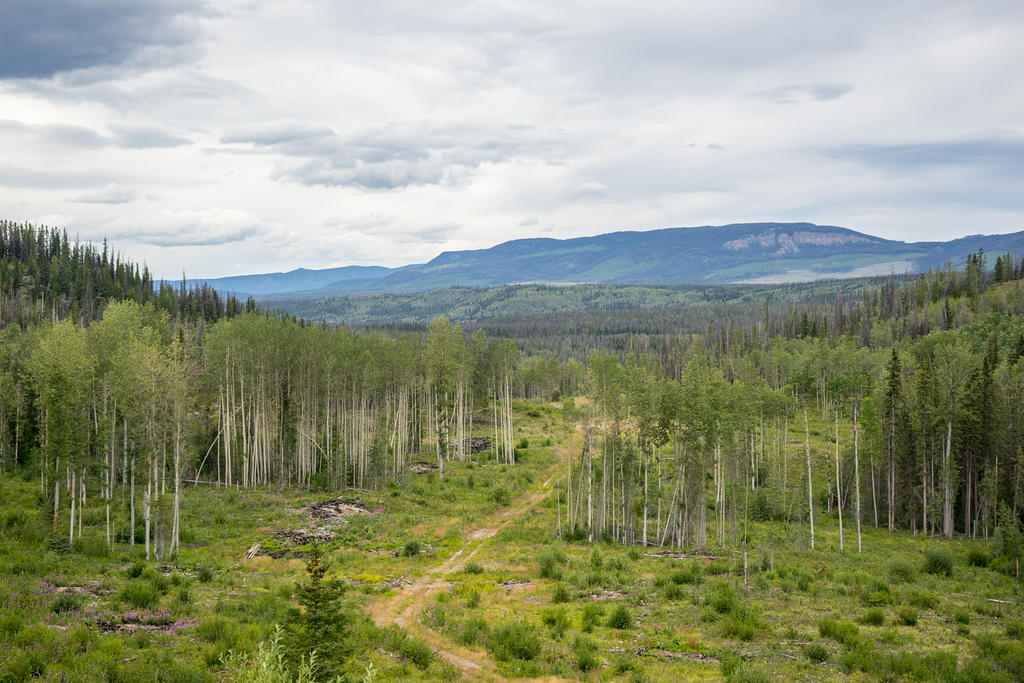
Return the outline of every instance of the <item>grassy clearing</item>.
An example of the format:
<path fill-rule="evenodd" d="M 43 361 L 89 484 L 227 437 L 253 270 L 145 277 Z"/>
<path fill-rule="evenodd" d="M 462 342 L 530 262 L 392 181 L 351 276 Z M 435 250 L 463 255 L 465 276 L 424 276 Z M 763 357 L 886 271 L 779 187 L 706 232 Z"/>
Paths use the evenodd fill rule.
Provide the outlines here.
<path fill-rule="evenodd" d="M 608 680 L 816 680 L 844 678 L 906 680 L 1018 680 L 1024 676 L 1024 591 L 1013 577 L 989 567 L 986 543 L 946 542 L 864 527 L 864 552 L 857 555 L 849 518 L 845 553 L 839 552 L 837 519 L 818 512 L 816 550 L 807 550 L 806 528 L 798 522 L 751 522 L 748 529 L 748 574 L 744 579 L 742 555 L 715 542 L 700 557 L 606 544 L 568 543 L 555 539 L 556 507 L 553 495 L 509 523 L 491 539 L 474 544 L 475 554 L 415 618 L 446 641 L 482 654 L 505 676 Z M 303 544 L 291 546 L 274 534 L 312 525 L 301 508 L 332 494 L 273 490 L 246 491 L 187 487 L 182 507 L 185 548 L 172 561 L 143 563 L 140 548 L 106 553 L 101 508 L 87 507 L 85 539 L 71 547 L 56 539 L 39 507 L 38 483 L 5 476 L 0 481 L 0 679 L 195 681 L 228 679 L 230 653 L 254 654 L 296 607 L 295 584 L 303 578 Z M 328 526 L 334 538 L 326 544 L 335 577 L 348 585 L 343 600 L 355 613 L 402 590 L 402 580 L 425 575 L 467 543 L 469 532 L 542 483 L 564 438 L 552 408 L 520 405 L 517 425 L 531 447 L 521 450 L 516 468 L 486 462 L 449 464 L 443 482 L 435 474 L 409 475 L 408 488 L 343 494 L 383 513 L 350 516 Z M 354 681 L 373 673 L 377 680 L 455 679 L 460 673 L 422 641 L 395 627 L 380 630 L 363 618 L 351 624 L 356 652 L 344 671 Z M 282 556 L 246 558 L 246 551 L 258 541 Z"/>

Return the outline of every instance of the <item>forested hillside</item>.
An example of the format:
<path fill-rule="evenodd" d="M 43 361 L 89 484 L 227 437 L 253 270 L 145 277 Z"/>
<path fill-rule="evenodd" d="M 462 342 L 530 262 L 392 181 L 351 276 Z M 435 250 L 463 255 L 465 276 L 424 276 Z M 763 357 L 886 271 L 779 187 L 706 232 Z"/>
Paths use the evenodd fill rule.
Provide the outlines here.
<path fill-rule="evenodd" d="M 648 311 L 606 311 L 456 323 L 441 315 L 427 325 L 349 329 L 306 322 L 220 297 L 211 289 L 153 288 L 145 268 L 53 231 L 4 223 L 1 230 L 0 293 L 5 326 L 0 333 L 0 470 L 12 496 L 35 498 L 5 518 L 4 547 L 19 554 L 32 547 L 50 552 L 177 562 L 200 551 L 186 547 L 210 522 L 201 516 L 227 488 L 283 525 L 277 496 L 339 495 L 368 519 L 301 536 L 236 535 L 221 512 L 213 526 L 249 548 L 249 561 L 266 548 L 316 557 L 321 540 L 337 553 L 359 550 L 360 586 L 396 587 L 374 579 L 378 533 L 408 559 L 423 549 L 405 526 L 377 527 L 370 516 L 409 504 L 427 516 L 456 505 L 455 519 L 495 507 L 509 516 L 462 538 L 458 521 L 408 522 L 450 555 L 447 572 L 469 566 L 461 551 L 479 547 L 520 517 L 531 528 L 528 543 L 560 542 L 574 556 L 594 548 L 579 577 L 579 590 L 611 590 L 605 581 L 639 590 L 623 565 L 602 573 L 601 554 L 619 546 L 720 557 L 743 552 L 743 591 L 747 592 L 747 552 L 756 526 L 761 554 L 808 552 L 885 552 L 881 530 L 938 544 L 964 539 L 994 539 L 983 551 L 995 586 L 1018 580 L 1024 495 L 1024 265 L 1018 256 L 971 254 L 963 270 L 947 266 L 909 278 L 827 285 L 829 289 L 742 290 L 733 300 L 700 301 Z M 508 650 L 527 633 L 490 631 L 486 623 L 475 634 L 508 675 L 583 674 L 599 665 L 579 663 L 598 646 L 581 634 L 571 646 L 554 635 L 551 652 Z M 693 594 L 716 614 L 731 614 L 721 642 L 706 656 L 725 667 L 739 642 L 770 629 L 755 613 Z M 378 624 L 462 634 L 468 623 L 439 603 L 415 625 L 401 613 L 401 592 L 394 607 L 369 608 Z M 386 647 L 427 670 L 432 654 L 418 655 L 398 628 Z M 541 579 L 559 579 L 566 560 L 560 544 L 541 565 Z M 235 643 L 236 656 L 272 636 L 267 620 Z M 228 646 L 202 655 L 207 666 L 224 672 L 233 660 Z M 844 668 L 885 677 L 863 651 Z M 291 639 L 288 660 L 296 671 L 310 645 Z M 343 638 L 366 652 L 376 637 L 357 629 Z M 44 570 L 21 558 L 3 567 L 12 576 Z M 1022 664 L 993 664 L 983 651 L 977 661 L 995 676 Z M 629 609 L 608 618 L 609 629 L 632 628 Z M 353 675 L 350 652 L 324 655 Z M 300 623 L 267 607 L 277 622 Z"/>

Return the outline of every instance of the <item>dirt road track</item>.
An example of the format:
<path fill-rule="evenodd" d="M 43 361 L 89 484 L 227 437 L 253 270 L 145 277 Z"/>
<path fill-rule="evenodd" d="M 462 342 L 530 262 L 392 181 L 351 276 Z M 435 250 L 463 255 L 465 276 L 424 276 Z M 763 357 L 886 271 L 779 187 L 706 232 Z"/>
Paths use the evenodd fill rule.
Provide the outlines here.
<path fill-rule="evenodd" d="M 505 681 L 504 677 L 497 673 L 495 664 L 486 654 L 462 647 L 417 622 L 415 616 L 436 593 L 447 589 L 446 577 L 462 569 L 481 547 L 505 527 L 547 497 L 555 475 L 552 474 L 536 489 L 515 501 L 483 525 L 469 530 L 466 542 L 454 553 L 424 576 L 413 579 L 412 584 L 386 600 L 369 605 L 370 616 L 378 626 L 398 625 L 426 641 L 438 655 L 456 666 L 465 677 L 475 680 L 490 681 Z"/>

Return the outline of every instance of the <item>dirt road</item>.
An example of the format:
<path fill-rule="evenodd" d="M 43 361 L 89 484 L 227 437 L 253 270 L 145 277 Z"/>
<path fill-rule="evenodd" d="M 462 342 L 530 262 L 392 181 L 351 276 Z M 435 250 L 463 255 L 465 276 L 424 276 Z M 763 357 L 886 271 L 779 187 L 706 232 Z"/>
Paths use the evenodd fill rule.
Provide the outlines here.
<path fill-rule="evenodd" d="M 458 668 L 466 678 L 487 681 L 501 681 L 506 679 L 497 673 L 495 664 L 486 654 L 462 647 L 417 622 L 415 616 L 435 594 L 448 588 L 446 579 L 449 575 L 458 571 L 493 537 L 515 519 L 527 512 L 550 494 L 553 473 L 541 486 L 513 502 L 511 506 L 501 511 L 484 524 L 468 531 L 466 542 L 454 553 L 440 564 L 422 576 L 414 578 L 412 584 L 387 599 L 370 605 L 369 614 L 378 626 L 396 624 L 423 639 L 442 657 Z"/>

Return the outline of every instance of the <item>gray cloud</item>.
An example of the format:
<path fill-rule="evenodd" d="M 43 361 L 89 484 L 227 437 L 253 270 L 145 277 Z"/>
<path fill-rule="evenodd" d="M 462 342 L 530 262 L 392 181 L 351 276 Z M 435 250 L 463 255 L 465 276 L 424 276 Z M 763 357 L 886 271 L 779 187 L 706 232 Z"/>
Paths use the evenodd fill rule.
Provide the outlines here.
<path fill-rule="evenodd" d="M 121 187 L 115 183 L 112 183 L 99 190 L 85 192 L 67 200 L 68 202 L 90 204 L 125 204 L 135 200 L 135 193 L 130 189 Z"/>
<path fill-rule="evenodd" d="M 108 147 L 131 149 L 149 149 L 174 147 L 190 144 L 191 140 L 155 127 L 112 124 L 108 126 L 112 135 L 103 135 L 89 127 L 67 124 L 28 124 L 18 121 L 0 120 L 0 136 L 8 135 L 38 146 L 43 145 L 65 149 L 98 149 Z"/>
<path fill-rule="evenodd" d="M 400 132 L 384 127 L 346 136 L 325 125 L 276 122 L 270 124 L 227 131 L 220 141 L 238 151 L 260 151 L 277 156 L 278 160 L 271 174 L 271 179 L 313 186 L 342 186 L 373 190 L 391 190 L 411 186 L 449 184 L 483 163 L 505 161 L 536 146 L 532 141 L 525 142 L 485 134 L 470 128 L 457 133 L 438 130 Z"/>
<path fill-rule="evenodd" d="M 1024 172 L 1024 140 L 992 138 L 986 139 L 927 142 L 899 144 L 856 144 L 823 149 L 825 156 L 844 161 L 851 161 L 878 168 L 891 170 L 966 169 L 988 169 L 1012 174 L 1019 179 Z"/>
<path fill-rule="evenodd" d="M 122 125 L 112 124 L 108 126 L 113 135 L 114 144 L 119 147 L 133 149 L 170 148 L 186 145 L 192 142 L 189 138 L 175 135 L 156 127 Z"/>
<path fill-rule="evenodd" d="M 751 93 L 752 97 L 769 100 L 778 104 L 797 104 L 800 100 L 810 99 L 821 102 L 839 99 L 853 90 L 853 85 L 846 83 L 820 82 L 814 83 L 787 85 Z"/>
<path fill-rule="evenodd" d="M 197 211 L 164 211 L 148 220 L 130 223 L 122 222 L 106 228 L 105 235 L 112 239 L 122 239 L 141 244 L 163 247 L 200 246 L 212 246 L 229 244 L 243 241 L 263 232 L 263 228 L 256 217 L 245 211 L 230 209 L 209 209 Z"/>
<path fill-rule="evenodd" d="M 174 64 L 190 55 L 197 30 L 188 17 L 199 9 L 199 3 L 192 0 L 52 0 L 5 0 L 0 5 L 0 78 L 47 78 L 60 73 L 93 68 L 117 66 L 132 61 L 149 66 Z"/>

